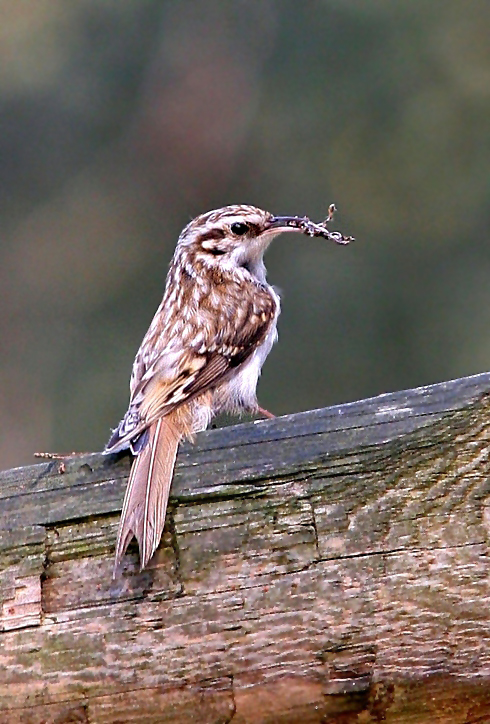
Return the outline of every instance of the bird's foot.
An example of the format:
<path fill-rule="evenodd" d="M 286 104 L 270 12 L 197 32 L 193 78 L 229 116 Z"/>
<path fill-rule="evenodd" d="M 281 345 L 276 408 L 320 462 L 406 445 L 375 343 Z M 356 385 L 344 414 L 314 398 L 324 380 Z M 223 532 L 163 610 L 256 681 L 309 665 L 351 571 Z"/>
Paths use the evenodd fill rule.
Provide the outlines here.
<path fill-rule="evenodd" d="M 258 405 L 257 412 L 260 414 L 264 417 L 268 419 L 275 419 L 276 417 L 277 416 L 270 412 L 266 409 L 259 406 Z"/>

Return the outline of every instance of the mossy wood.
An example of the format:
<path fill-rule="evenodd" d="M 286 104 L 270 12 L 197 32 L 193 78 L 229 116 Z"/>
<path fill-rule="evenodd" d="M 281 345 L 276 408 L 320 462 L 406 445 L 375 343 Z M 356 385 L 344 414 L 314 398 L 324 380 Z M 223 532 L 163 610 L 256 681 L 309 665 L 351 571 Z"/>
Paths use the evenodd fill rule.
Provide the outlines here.
<path fill-rule="evenodd" d="M 129 457 L 109 458 L 97 454 L 51 461 L 0 475 L 0 722 L 230 722 L 234 724 L 274 722 L 447 722 L 453 724 L 490 721 L 489 533 L 490 529 L 490 373 L 477 376 L 321 410 L 201 433 L 194 445 L 184 444 L 179 453 L 164 539 L 149 569 L 139 573 L 136 546 L 131 545 L 121 575 L 112 580 L 113 553 L 119 514 L 129 467 Z"/>

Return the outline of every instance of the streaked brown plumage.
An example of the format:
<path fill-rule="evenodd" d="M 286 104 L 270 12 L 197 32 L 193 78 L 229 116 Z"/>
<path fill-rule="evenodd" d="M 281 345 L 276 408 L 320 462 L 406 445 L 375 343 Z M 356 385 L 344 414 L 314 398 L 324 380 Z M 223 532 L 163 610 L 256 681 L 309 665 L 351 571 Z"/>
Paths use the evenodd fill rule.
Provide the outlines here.
<path fill-rule="evenodd" d="M 327 230 L 325 224 L 314 224 L 305 217 L 278 217 L 252 206 L 235 205 L 209 212 L 193 220 L 181 233 L 169 271 L 163 299 L 135 358 L 130 385 L 130 403 L 127 413 L 113 433 L 105 449 L 106 454 L 130 448 L 134 457 L 122 511 L 115 556 L 115 572 L 133 535 L 138 539 L 141 568 L 146 566 L 161 538 L 177 449 L 180 441 L 207 427 L 213 416 L 219 412 L 259 411 L 256 395 L 256 388 L 262 365 L 277 337 L 276 326 L 281 304 L 277 292 L 267 283 L 263 255 L 274 236 L 283 231 L 294 230 L 346 244 L 352 239 Z"/>

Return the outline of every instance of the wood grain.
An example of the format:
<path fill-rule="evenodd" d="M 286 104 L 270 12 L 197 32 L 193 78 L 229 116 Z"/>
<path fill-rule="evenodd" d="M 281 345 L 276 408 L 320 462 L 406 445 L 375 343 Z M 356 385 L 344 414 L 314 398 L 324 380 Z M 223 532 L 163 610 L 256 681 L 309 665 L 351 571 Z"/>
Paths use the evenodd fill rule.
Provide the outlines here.
<path fill-rule="evenodd" d="M 0 473 L 0 722 L 25 722 L 253 722 L 449 722 L 453 724 L 490 721 L 489 539 L 490 523 L 490 373 L 477 376 L 325 409 L 203 433 L 179 452 L 165 533 L 149 570 L 139 573 L 136 546 L 131 544 L 121 576 L 112 581 L 113 553 L 119 514 L 129 467 L 129 458 L 92 454 Z"/>

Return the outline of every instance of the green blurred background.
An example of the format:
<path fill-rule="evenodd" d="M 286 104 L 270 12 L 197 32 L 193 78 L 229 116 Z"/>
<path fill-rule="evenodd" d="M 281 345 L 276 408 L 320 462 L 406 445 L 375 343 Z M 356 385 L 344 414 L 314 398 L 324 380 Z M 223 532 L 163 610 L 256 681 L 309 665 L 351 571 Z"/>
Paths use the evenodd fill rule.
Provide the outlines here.
<path fill-rule="evenodd" d="M 332 228 L 357 236 L 355 245 L 341 247 L 297 235 L 280 236 L 267 254 L 268 278 L 284 291 L 279 341 L 265 367 L 259 389 L 261 404 L 280 414 L 347 401 L 490 369 L 490 246 L 488 237 L 490 185 L 490 3 L 486 0 L 356 0 L 177 2 L 152 0 L 0 0 L 0 286 L 1 292 L 0 467 L 30 463 L 35 450 L 99 450 L 126 409 L 131 362 L 161 297 L 167 267 L 180 229 L 196 214 L 230 203 L 252 203 L 278 214 L 306 214 L 320 221 L 333 200 L 339 210 Z"/>

